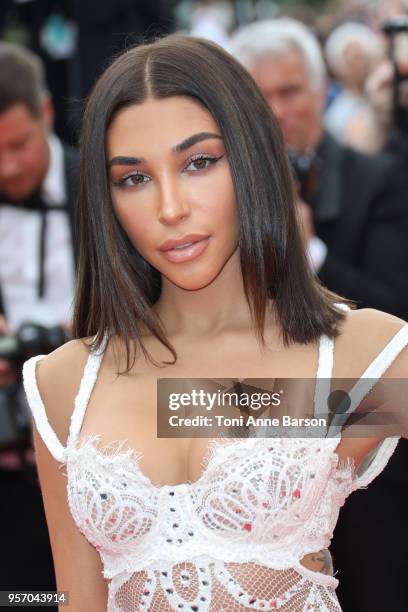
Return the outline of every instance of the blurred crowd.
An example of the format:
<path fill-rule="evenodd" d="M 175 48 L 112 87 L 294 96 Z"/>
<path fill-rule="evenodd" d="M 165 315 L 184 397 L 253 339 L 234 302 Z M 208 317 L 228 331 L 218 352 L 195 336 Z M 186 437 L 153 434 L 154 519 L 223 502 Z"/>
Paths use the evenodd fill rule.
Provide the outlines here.
<path fill-rule="evenodd" d="M 84 102 L 94 82 L 114 54 L 142 40 L 177 31 L 210 39 L 224 47 L 247 68 L 261 89 L 279 123 L 293 171 L 302 236 L 312 269 L 324 285 L 357 303 L 357 307 L 376 308 L 408 320 L 408 2 L 403 0 L 346 0 L 341 2 L 227 1 L 103 0 L 3 0 L 0 6 L 0 525 L 0 590 L 55 589 L 51 555 L 32 448 L 30 423 L 21 389 L 21 364 L 32 354 L 47 353 L 70 338 L 70 322 L 78 248 L 77 216 L 79 160 L 76 148 Z M 342 511 L 331 549 L 340 582 L 339 598 L 345 612 L 405 611 L 408 606 L 408 591 L 405 575 L 408 546 L 408 442 L 402 440 L 387 467 L 368 490 L 356 492 Z M 374 540 L 377 522 L 388 525 Z"/>

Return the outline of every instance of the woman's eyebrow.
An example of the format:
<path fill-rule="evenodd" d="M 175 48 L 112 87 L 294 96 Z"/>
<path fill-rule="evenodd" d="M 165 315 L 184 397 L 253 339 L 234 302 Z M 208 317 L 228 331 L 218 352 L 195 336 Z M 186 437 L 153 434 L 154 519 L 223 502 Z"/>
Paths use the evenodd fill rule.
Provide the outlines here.
<path fill-rule="evenodd" d="M 216 138 L 218 139 L 222 139 L 222 136 L 216 133 L 206 132 L 201 132 L 192 135 L 187 138 L 173 147 L 172 150 L 177 153 L 185 150 L 198 143 L 208 139 L 212 139 Z"/>
<path fill-rule="evenodd" d="M 110 160 L 108 166 L 109 168 L 113 166 L 114 165 L 118 165 L 133 166 L 138 165 L 146 161 L 142 158 L 126 156 L 116 156 Z"/>
<path fill-rule="evenodd" d="M 200 132 L 187 137 L 186 139 L 172 147 L 172 152 L 178 153 L 183 151 L 202 141 L 209 139 L 223 139 L 220 134 L 208 132 Z M 143 158 L 127 156 L 116 156 L 110 160 L 108 166 L 109 168 L 115 165 L 133 166 L 141 164 L 145 161 Z"/>

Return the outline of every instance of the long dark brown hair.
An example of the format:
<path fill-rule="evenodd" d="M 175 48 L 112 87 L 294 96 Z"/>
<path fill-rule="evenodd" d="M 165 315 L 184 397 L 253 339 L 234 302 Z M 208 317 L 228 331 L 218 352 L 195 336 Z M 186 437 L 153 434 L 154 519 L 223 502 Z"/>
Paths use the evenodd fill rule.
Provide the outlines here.
<path fill-rule="evenodd" d="M 159 99 L 174 96 L 188 96 L 198 101 L 211 113 L 222 134 L 234 184 L 239 222 L 239 252 L 245 292 L 258 338 L 262 341 L 268 300 L 273 300 L 281 325 L 284 342 L 310 343 L 322 334 L 335 335 L 337 323 L 345 314 L 333 305 L 342 299 L 321 287 L 310 270 L 300 236 L 294 200 L 293 182 L 279 126 L 262 94 L 248 72 L 226 52 L 212 42 L 187 36 L 170 35 L 157 41 L 132 48 L 118 57 L 99 79 L 89 99 L 84 117 L 81 141 L 80 223 L 80 255 L 74 317 L 75 337 L 95 336 L 93 345 L 96 350 L 107 333 L 116 335 L 126 346 L 127 368 L 131 368 L 137 346 L 155 363 L 143 344 L 142 329 L 148 329 L 177 358 L 176 352 L 166 337 L 165 329 L 152 307 L 161 294 L 161 275 L 137 252 L 115 216 L 110 194 L 105 147 L 107 129 L 116 113 L 125 107 L 141 103 L 149 97 Z"/>

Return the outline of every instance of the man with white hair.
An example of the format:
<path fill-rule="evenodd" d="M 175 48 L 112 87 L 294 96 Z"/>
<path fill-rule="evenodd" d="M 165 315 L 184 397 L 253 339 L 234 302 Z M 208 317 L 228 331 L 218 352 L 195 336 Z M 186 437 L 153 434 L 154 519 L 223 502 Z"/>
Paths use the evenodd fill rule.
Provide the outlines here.
<path fill-rule="evenodd" d="M 239 30 L 231 39 L 231 52 L 249 71 L 257 82 L 271 106 L 280 123 L 287 145 L 300 152 L 306 152 L 320 141 L 322 129 L 320 120 L 325 106 L 326 67 L 318 44 L 313 36 L 301 23 L 291 19 L 279 19 L 256 22 Z"/>
<path fill-rule="evenodd" d="M 311 264 L 323 283 L 332 290 L 355 301 L 359 307 L 377 308 L 408 320 L 408 275 L 406 269 L 408 258 L 408 177 L 402 161 L 389 155 L 366 156 L 341 145 L 325 131 L 323 121 L 326 93 L 326 70 L 318 42 L 312 33 L 300 22 L 284 18 L 254 23 L 239 30 L 231 40 L 230 52 L 246 66 L 263 92 L 280 124 L 290 157 L 296 170 L 300 195 L 299 206 L 303 219 L 304 242 L 309 254 Z M 408 441 L 400 441 L 397 450 L 384 471 L 368 489 L 355 492 L 341 512 L 331 549 L 340 580 L 339 599 L 346 612 L 376 612 L 382 610 L 401 612 L 407 609 L 408 594 L 406 581 L 401 579 L 405 574 L 408 545 L 407 517 L 408 513 Z M 377 532 L 376 525 L 380 522 L 386 526 L 383 536 Z"/>
<path fill-rule="evenodd" d="M 385 47 L 379 34 L 372 31 L 368 26 L 358 23 L 348 22 L 337 27 L 328 37 L 325 44 L 325 56 L 331 72 L 344 88 L 330 105 L 325 115 L 325 124 L 328 130 L 339 140 L 361 150 L 369 152 L 373 151 L 372 144 L 367 136 L 369 129 L 374 130 L 375 120 L 371 106 L 366 97 L 365 88 L 368 77 L 384 57 Z"/>

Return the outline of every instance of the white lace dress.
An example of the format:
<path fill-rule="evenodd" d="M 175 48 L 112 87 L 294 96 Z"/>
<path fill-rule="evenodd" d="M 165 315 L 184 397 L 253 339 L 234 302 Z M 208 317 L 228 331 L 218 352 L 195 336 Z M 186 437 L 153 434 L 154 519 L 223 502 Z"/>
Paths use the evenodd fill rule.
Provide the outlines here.
<path fill-rule="evenodd" d="M 30 360 L 24 366 L 25 388 L 37 429 L 55 459 L 66 466 L 68 503 L 73 517 L 80 531 L 99 552 L 103 566 L 103 575 L 109 584 L 108 612 L 161 611 L 210 611 L 279 610 L 283 612 L 339 612 L 340 608 L 335 592 L 338 582 L 335 577 L 306 569 L 299 561 L 306 555 L 329 547 L 341 505 L 353 490 L 365 486 L 382 471 L 398 443 L 398 437 L 386 438 L 357 473 L 349 462 L 340 465 L 336 449 L 341 439 L 337 436 L 320 439 L 252 438 L 213 444 L 199 481 L 173 486 L 155 486 L 142 472 L 139 465 L 140 454 L 115 443 L 101 449 L 97 435 L 80 442 L 78 438 L 89 398 L 96 380 L 103 354 L 90 354 L 74 407 L 67 444 L 64 448 L 51 428 L 36 384 L 35 369 L 41 355 Z M 363 375 L 373 385 L 408 342 L 408 324 L 394 337 Z M 333 340 L 324 335 L 320 342 L 317 379 L 330 379 L 333 365 Z M 366 384 L 355 395 L 354 407 L 369 390 Z"/>

